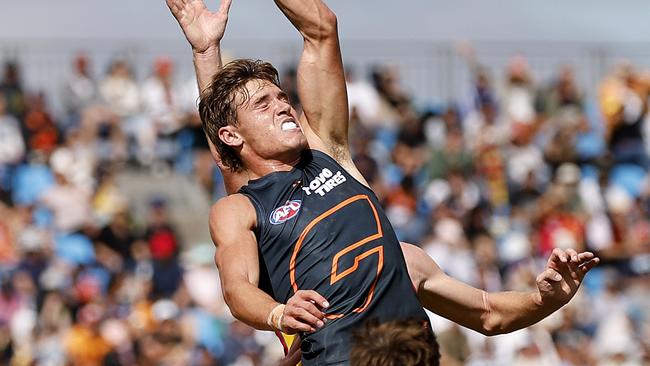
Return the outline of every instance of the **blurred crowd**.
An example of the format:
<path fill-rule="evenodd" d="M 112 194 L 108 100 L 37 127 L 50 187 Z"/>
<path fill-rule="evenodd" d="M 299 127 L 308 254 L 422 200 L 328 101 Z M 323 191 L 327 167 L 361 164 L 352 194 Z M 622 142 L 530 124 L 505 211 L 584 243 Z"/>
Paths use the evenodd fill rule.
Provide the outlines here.
<path fill-rule="evenodd" d="M 604 76 L 598 90 L 583 90 L 570 67 L 562 66 L 551 80 L 537 80 L 523 56 L 512 57 L 502 79 L 475 60 L 467 60 L 472 77 L 471 95 L 461 95 L 446 103 L 421 105 L 401 82 L 397 67 L 378 64 L 366 78 L 351 68 L 346 69 L 351 119 L 351 145 L 355 162 L 378 195 L 400 239 L 422 246 L 449 275 L 487 291 L 532 290 L 553 247 L 593 251 L 603 259 L 572 303 L 535 327 L 509 335 L 486 338 L 431 315 L 447 365 L 640 365 L 650 362 L 650 159 L 649 74 L 623 63 Z M 185 242 L 170 214 L 175 208 L 164 195 L 147 196 L 148 217 L 134 217 L 132 204 L 116 177 L 131 172 L 184 175 L 215 199 L 224 194 L 219 175 L 211 158 L 196 109 L 198 94 L 195 80 L 178 80 L 171 59 L 156 58 L 151 75 L 139 82 L 126 59 L 115 59 L 99 79 L 92 75 L 90 56 L 81 52 L 72 60 L 70 73 L 55 96 L 24 88 L 19 62 L 7 62 L 0 78 L 0 365 L 272 365 L 283 353 L 273 333 L 255 331 L 232 318 L 223 302 L 212 247 Z M 299 110 L 293 67 L 282 70 L 282 84 Z M 64 107 L 63 113 L 51 113 L 50 104 L 55 97 Z"/>

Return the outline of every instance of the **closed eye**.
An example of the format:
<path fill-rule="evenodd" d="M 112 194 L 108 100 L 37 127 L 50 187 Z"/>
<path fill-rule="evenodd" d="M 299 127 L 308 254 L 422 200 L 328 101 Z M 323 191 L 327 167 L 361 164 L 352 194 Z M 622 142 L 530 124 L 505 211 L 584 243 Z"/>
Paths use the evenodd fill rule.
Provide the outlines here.
<path fill-rule="evenodd" d="M 253 102 L 253 105 L 254 109 L 264 109 L 268 107 L 270 98 L 269 95 L 265 95 L 257 99 Z"/>
<path fill-rule="evenodd" d="M 280 92 L 277 98 L 286 103 L 290 103 L 290 102 L 289 98 L 287 94 L 283 92 Z"/>

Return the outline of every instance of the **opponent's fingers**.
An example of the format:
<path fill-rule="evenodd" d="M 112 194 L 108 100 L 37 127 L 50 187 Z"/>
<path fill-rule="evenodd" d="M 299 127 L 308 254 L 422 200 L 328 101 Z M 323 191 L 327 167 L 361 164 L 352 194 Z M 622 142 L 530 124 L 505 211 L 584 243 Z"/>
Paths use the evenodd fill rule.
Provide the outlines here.
<path fill-rule="evenodd" d="M 315 291 L 311 290 L 301 290 L 296 293 L 296 296 L 297 295 L 304 300 L 311 301 L 320 307 L 325 308 L 329 307 L 329 304 L 326 299 Z"/>
<path fill-rule="evenodd" d="M 299 335 L 295 336 L 291 346 L 287 354 L 283 360 L 281 360 L 278 366 L 296 366 L 300 362 L 302 354 L 300 348 L 301 343 L 301 339 Z"/>
<path fill-rule="evenodd" d="M 300 348 L 302 340 L 300 335 L 296 335 L 293 339 L 291 346 L 288 352 L 288 355 L 291 355 L 295 353 L 299 353 Z"/>

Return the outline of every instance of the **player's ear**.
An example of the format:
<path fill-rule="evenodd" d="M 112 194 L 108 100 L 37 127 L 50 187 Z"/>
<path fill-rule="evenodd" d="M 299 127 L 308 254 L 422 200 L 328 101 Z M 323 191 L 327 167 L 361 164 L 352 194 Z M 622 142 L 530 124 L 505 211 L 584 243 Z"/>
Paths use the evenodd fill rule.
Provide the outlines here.
<path fill-rule="evenodd" d="M 235 148 L 241 146 L 244 142 L 242 137 L 236 127 L 231 125 L 226 125 L 228 126 L 221 127 L 218 132 L 219 139 L 227 145 Z"/>

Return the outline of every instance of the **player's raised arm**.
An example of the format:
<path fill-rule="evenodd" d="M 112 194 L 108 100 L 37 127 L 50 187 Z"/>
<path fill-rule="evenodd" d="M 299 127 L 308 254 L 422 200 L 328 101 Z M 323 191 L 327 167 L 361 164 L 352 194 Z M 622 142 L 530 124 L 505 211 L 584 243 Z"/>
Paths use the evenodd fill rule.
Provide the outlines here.
<path fill-rule="evenodd" d="M 202 0 L 166 0 L 167 4 L 173 15 L 179 24 L 185 36 L 192 48 L 194 65 L 200 94 L 208 87 L 214 77 L 222 68 L 221 48 L 220 44 L 225 32 L 232 0 L 222 0 L 218 12 L 210 12 Z M 213 158 L 223 175 L 226 192 L 230 194 L 237 192 L 241 186 L 245 185 L 248 180 L 246 172 L 234 172 L 223 165 L 220 157 L 213 143 L 207 138 Z"/>
<path fill-rule="evenodd" d="M 527 293 L 523 292 L 507 292 L 487 293 L 447 276 L 425 252 L 413 245 L 401 243 L 411 278 L 418 291 L 418 296 L 423 306 L 433 312 L 457 323 L 486 335 L 493 335 L 507 333 L 529 326 L 536 323 L 565 305 L 575 294 L 587 272 L 597 264 L 599 259 L 589 252 L 578 253 L 571 249 L 565 250 L 555 249 L 548 261 L 547 267 L 537 278 L 537 291 Z"/>
<path fill-rule="evenodd" d="M 346 86 L 337 29 L 337 19 L 334 13 L 320 0 L 275 0 L 277 5 L 301 34 L 304 40 L 304 49 L 298 66 L 297 75 L 298 92 L 304 113 L 302 124 L 308 123 L 302 128 L 310 139 L 309 133 L 313 133 L 323 141 L 328 149 L 344 147 L 347 152 L 348 138 L 348 126 L 349 114 L 348 110 Z M 337 149 L 333 155 L 339 160 L 336 155 Z"/>
<path fill-rule="evenodd" d="M 232 0 L 222 0 L 218 11 L 212 12 L 207 8 L 203 0 L 166 0 L 167 4 L 173 15 L 178 22 L 185 36 L 192 48 L 195 69 L 200 93 L 207 88 L 213 77 L 222 67 L 221 50 L 220 43 L 224 35 L 228 19 L 228 15 Z"/>

